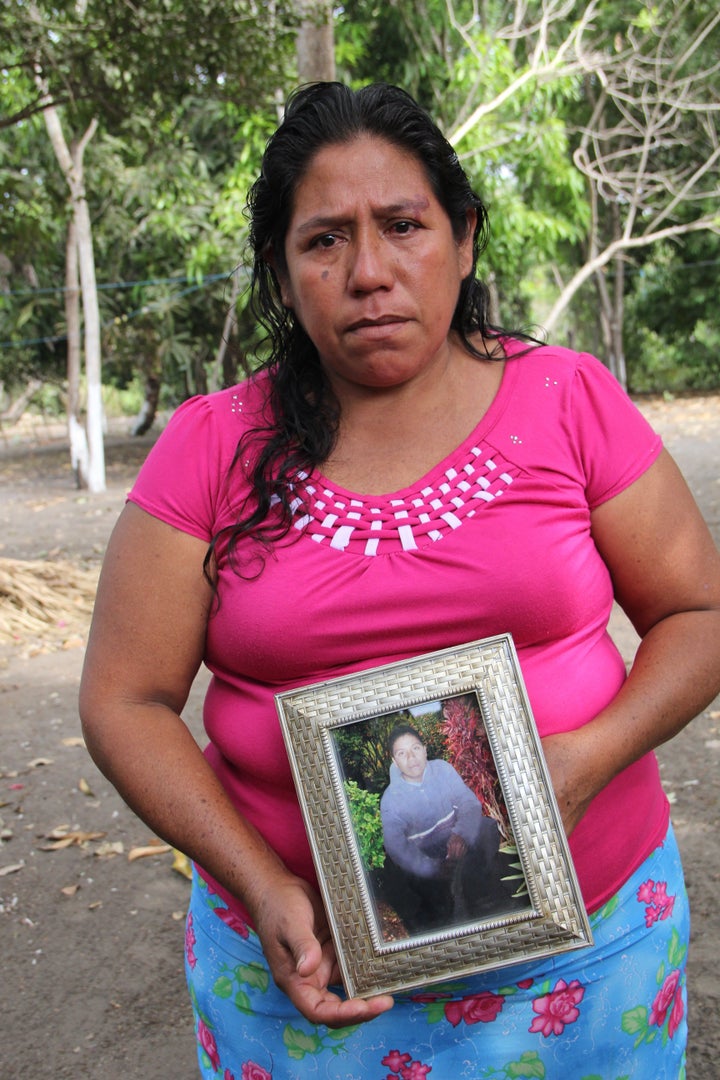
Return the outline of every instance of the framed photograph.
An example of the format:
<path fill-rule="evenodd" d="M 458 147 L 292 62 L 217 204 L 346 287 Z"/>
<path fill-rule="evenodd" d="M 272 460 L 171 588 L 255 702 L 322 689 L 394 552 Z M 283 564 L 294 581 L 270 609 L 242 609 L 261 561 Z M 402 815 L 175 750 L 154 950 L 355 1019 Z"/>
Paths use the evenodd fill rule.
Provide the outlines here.
<path fill-rule="evenodd" d="M 510 634 L 505 634 L 278 694 L 276 704 L 347 995 L 364 997 L 459 979 L 467 975 L 591 945 L 592 936 Z"/>

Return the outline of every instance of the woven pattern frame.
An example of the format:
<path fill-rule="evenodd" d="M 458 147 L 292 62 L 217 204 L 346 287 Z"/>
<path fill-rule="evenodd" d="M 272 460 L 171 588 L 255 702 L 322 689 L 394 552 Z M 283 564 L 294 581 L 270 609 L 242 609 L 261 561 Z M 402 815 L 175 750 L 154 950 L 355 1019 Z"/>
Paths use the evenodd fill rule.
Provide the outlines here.
<path fill-rule="evenodd" d="M 592 936 L 510 634 L 505 634 L 276 695 L 276 705 L 347 995 L 363 996 L 409 989 L 590 945 Z M 378 932 L 372 900 L 352 824 L 333 735 L 337 728 L 362 720 L 471 692 L 477 695 L 528 890 L 527 910 L 400 941 L 384 942 Z"/>

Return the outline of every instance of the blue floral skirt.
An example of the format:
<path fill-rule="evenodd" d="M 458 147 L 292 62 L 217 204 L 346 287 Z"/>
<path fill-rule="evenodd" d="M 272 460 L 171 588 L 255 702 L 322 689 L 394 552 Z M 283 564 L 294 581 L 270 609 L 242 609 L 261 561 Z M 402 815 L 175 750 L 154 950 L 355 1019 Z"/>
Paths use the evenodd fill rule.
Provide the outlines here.
<path fill-rule="evenodd" d="M 198 876 L 194 878 L 186 935 L 186 968 L 196 1024 L 200 1073 L 207 1080 L 422 1080 L 432 1074 L 432 1080 L 506 1080 L 511 1077 L 553 1080 L 684 1080 L 687 1022 L 685 965 L 689 936 L 689 913 L 679 853 L 671 829 L 664 841 L 613 898 L 590 918 L 595 944 L 589 948 L 468 978 L 456 984 L 396 995 L 394 1008 L 367 1024 L 336 1030 L 315 1026 L 303 1018 L 273 982 L 256 934 L 236 918 Z"/>

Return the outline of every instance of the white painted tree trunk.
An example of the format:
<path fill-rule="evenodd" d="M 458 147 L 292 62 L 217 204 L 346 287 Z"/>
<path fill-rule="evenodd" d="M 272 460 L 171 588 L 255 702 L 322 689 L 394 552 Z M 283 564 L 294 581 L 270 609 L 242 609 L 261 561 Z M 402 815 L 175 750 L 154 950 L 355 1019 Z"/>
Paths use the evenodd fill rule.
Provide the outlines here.
<path fill-rule="evenodd" d="M 88 463 L 89 455 L 86 432 L 80 421 L 81 330 L 80 299 L 77 240 L 74 220 L 72 217 L 68 226 L 66 244 L 65 311 L 67 335 L 67 378 L 68 386 L 67 415 L 68 435 L 72 467 L 76 477 L 77 486 L 85 489 L 88 485 Z"/>
<path fill-rule="evenodd" d="M 69 148 L 63 132 L 58 110 L 54 105 L 48 104 L 43 113 L 46 126 L 56 157 L 65 177 L 70 193 L 78 261 L 83 313 L 85 366 L 87 386 L 87 488 L 94 493 L 105 491 L 106 484 L 103 431 L 104 421 L 102 397 L 100 323 L 90 216 L 85 193 L 83 159 L 85 149 L 97 129 L 97 121 L 93 120 L 79 141 Z M 77 442 L 79 420 L 68 425 Z"/>

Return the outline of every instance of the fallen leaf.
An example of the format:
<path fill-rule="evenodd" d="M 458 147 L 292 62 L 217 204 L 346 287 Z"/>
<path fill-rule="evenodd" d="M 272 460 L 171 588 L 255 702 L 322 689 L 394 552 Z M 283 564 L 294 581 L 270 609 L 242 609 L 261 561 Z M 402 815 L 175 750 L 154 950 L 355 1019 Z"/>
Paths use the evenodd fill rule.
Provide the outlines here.
<path fill-rule="evenodd" d="M 88 905 L 88 910 L 95 910 L 100 908 L 104 905 L 102 901 L 96 901 Z"/>
<path fill-rule="evenodd" d="M 190 880 L 192 879 L 192 867 L 191 862 L 185 854 L 173 848 L 174 857 L 171 869 Z"/>
<path fill-rule="evenodd" d="M 49 851 L 53 851 L 60 850 L 74 845 L 85 847 L 90 841 L 101 839 L 106 836 L 106 832 L 87 832 L 79 830 L 69 831 L 62 831 L 58 829 L 53 831 L 48 837 L 51 843 L 40 847 L 40 850 Z"/>
<path fill-rule="evenodd" d="M 124 850 L 124 845 L 122 841 L 112 842 L 109 841 L 99 845 L 94 854 L 99 857 L 110 857 L 116 855 L 123 854 Z"/>
<path fill-rule="evenodd" d="M 8 875 L 19 871 L 24 868 L 25 864 L 24 862 L 19 862 L 19 863 L 8 865 L 0 868 L 0 877 Z"/>
<path fill-rule="evenodd" d="M 94 793 L 85 779 L 81 778 L 78 783 L 78 788 L 82 794 L 87 795 L 85 796 L 93 797 Z"/>
<path fill-rule="evenodd" d="M 172 850 L 169 845 L 161 843 L 155 843 L 144 846 L 133 847 L 128 854 L 128 861 L 132 862 L 137 859 L 166 853 Z"/>
<path fill-rule="evenodd" d="M 28 763 L 28 768 L 34 768 L 51 765 L 54 763 L 52 759 L 41 757 L 34 759 Z"/>
<path fill-rule="evenodd" d="M 80 747 L 84 748 L 86 744 L 83 738 L 77 736 L 75 737 L 64 738 L 62 741 L 62 745 L 69 747 Z"/>
<path fill-rule="evenodd" d="M 60 891 L 64 896 L 70 897 L 74 896 L 78 891 L 80 886 L 77 884 L 70 886 L 61 888 Z"/>

